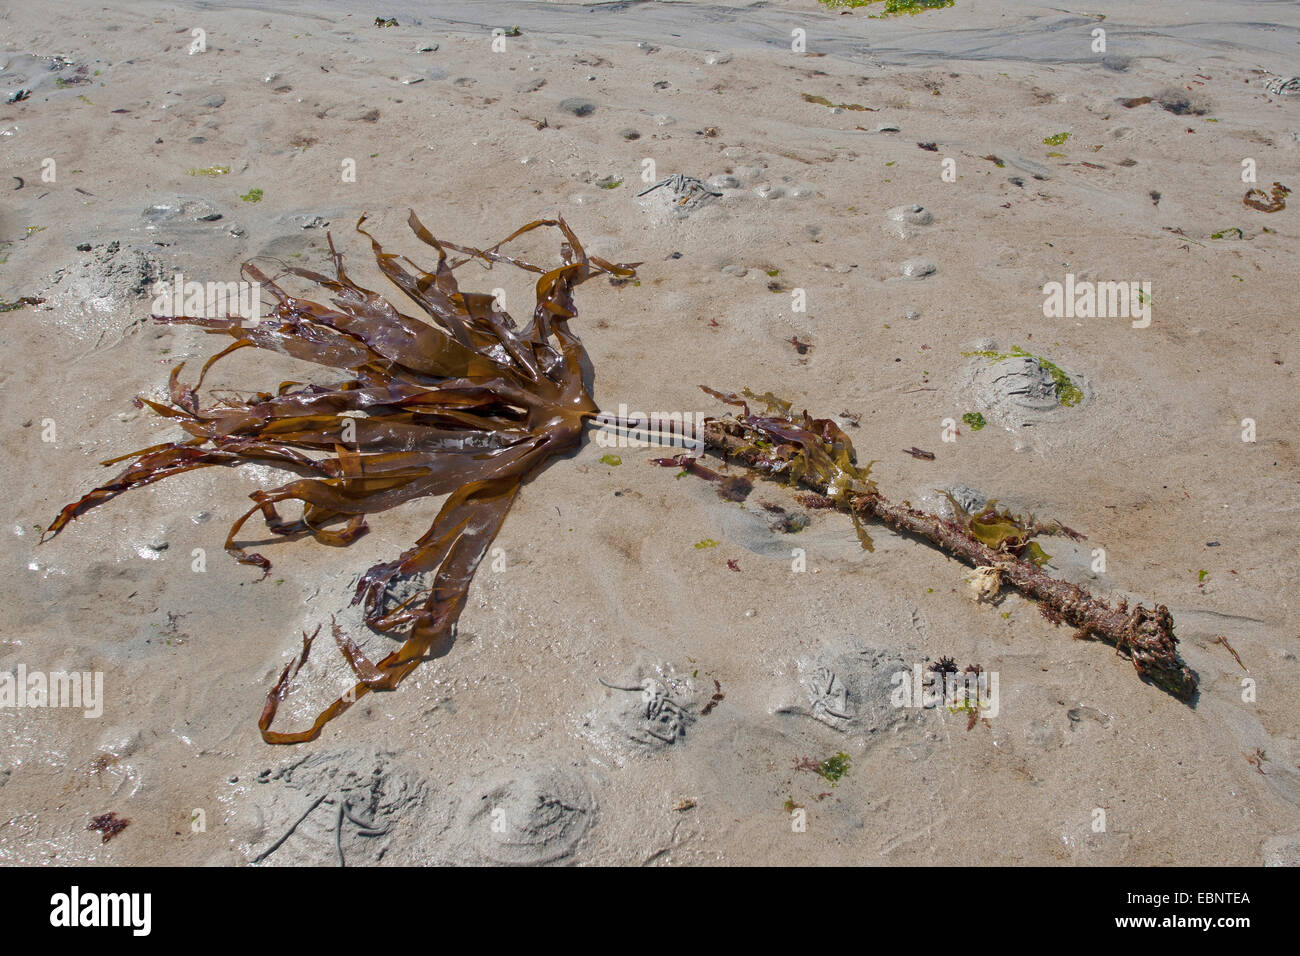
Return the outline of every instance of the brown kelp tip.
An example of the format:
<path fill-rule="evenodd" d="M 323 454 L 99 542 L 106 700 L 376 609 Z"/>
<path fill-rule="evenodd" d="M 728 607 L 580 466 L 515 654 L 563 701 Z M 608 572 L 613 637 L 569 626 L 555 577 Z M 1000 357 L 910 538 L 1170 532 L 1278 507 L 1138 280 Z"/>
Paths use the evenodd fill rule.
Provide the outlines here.
<path fill-rule="evenodd" d="M 995 569 L 995 579 L 1035 601 L 1048 621 L 1075 627 L 1075 638 L 1099 638 L 1130 659 L 1138 673 L 1181 700 L 1192 701 L 1197 694 L 1198 676 L 1179 659 L 1172 615 L 1165 606 L 1128 608 L 1125 600 L 1114 606 L 1076 585 L 1051 577 L 1041 569 L 1049 557 L 1034 540 L 1039 534 L 1061 534 L 1077 540 L 1084 536 L 1058 522 L 1018 517 L 990 502 L 976 514 L 967 513 L 955 500 L 953 520 L 889 502 L 869 477 L 870 465 L 859 467 L 850 438 L 832 420 L 792 415 L 791 404 L 768 393 L 760 396 L 746 389 L 740 395 L 726 394 L 701 386 L 708 394 L 743 411 L 705 421 L 705 447 L 725 459 L 738 462 L 767 477 L 812 490 L 819 506 L 833 506 L 851 515 L 864 548 L 871 549 L 864 522 L 873 518 L 898 532 L 921 538 L 975 568 Z M 766 406 L 763 414 L 751 414 L 751 401 Z"/>
<path fill-rule="evenodd" d="M 351 280 L 330 235 L 328 241 L 335 277 L 292 266 L 283 271 L 327 291 L 328 305 L 292 296 L 250 261 L 243 270 L 276 300 L 267 318 L 248 329 L 236 318 L 156 317 L 157 321 L 197 326 L 235 341 L 207 360 L 193 388 L 179 382 L 180 364 L 169 377 L 170 403 L 139 400 L 189 433 L 185 441 L 160 444 L 106 462 L 132 461 L 118 476 L 62 509 L 41 540 L 54 537 L 75 517 L 127 491 L 197 468 L 263 463 L 296 473 L 299 479 L 249 495 L 254 505 L 231 525 L 224 546 L 239 562 L 269 570 L 269 559 L 244 550 L 234 540 L 246 520 L 259 513 L 273 535 L 311 534 L 319 543 L 345 547 L 367 531 L 366 517 L 418 498 L 447 496 L 430 528 L 395 560 L 373 566 L 362 575 L 352 603 L 362 603 L 369 627 L 406 636 L 402 646 L 375 664 L 334 624 L 335 639 L 358 682 L 301 731 L 285 733 L 270 730 L 278 706 L 310 650 L 314 633 L 269 693 L 258 727 L 269 743 L 298 743 L 316 738 L 322 727 L 370 690 L 393 689 L 437 645 L 450 638 L 476 569 L 502 524 L 521 484 L 554 457 L 578 447 L 585 422 L 599 412 L 582 377 L 587 353 L 567 321 L 578 314 L 571 291 L 592 275 L 633 276 L 636 264 L 614 264 L 588 254 L 563 218 L 535 220 L 483 250 L 436 239 L 411 211 L 408 223 L 418 239 L 437 252 L 437 263 L 429 272 L 383 249 L 358 220 L 356 230 L 369 239 L 380 271 L 422 309 L 428 320 L 402 314 L 381 295 Z M 349 373 L 338 385 L 284 382 L 275 390 L 201 407 L 197 391 L 215 361 L 248 346 L 273 351 Z M 528 325 L 520 329 L 491 295 L 462 292 L 453 272 L 471 261 L 512 266 L 537 275 L 535 309 Z M 560 265 L 543 267 L 501 251 L 510 241 L 541 227 L 561 232 Z M 416 594 L 393 607 L 388 600 L 395 583 L 413 578 Z M 276 506 L 301 501 L 301 518 L 283 519 Z"/>

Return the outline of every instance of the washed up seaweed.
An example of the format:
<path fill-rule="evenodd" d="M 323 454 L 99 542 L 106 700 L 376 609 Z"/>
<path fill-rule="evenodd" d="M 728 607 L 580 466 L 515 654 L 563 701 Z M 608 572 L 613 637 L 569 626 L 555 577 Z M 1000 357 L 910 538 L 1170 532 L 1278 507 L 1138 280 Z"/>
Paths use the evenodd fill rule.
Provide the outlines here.
<path fill-rule="evenodd" d="M 282 272 L 326 290 L 329 305 L 294 296 L 250 262 L 242 270 L 276 300 L 267 317 L 247 328 L 242 318 L 155 317 L 156 322 L 189 325 L 235 340 L 205 362 L 193 386 L 181 382 L 182 362 L 169 375 L 169 402 L 136 399 L 191 436 L 107 460 L 105 466 L 130 462 L 116 477 L 63 508 L 40 540 L 51 540 L 76 518 L 123 493 L 187 471 L 213 466 L 272 465 L 300 476 L 279 487 L 250 493 L 253 505 L 232 523 L 224 546 L 234 559 L 269 573 L 271 561 L 236 541 L 246 521 L 259 513 L 271 534 L 345 547 L 367 532 L 367 516 L 425 497 L 445 498 L 429 529 L 395 560 L 374 565 L 361 575 L 352 599 L 371 629 L 403 639 L 399 648 L 373 663 L 336 622 L 332 635 L 357 682 L 300 731 L 276 731 L 271 724 L 320 631 L 303 635 L 302 648 L 269 691 L 258 725 L 266 743 L 309 742 L 368 691 L 392 690 L 431 654 L 451 641 L 472 580 L 524 482 L 536 476 L 551 459 L 579 448 L 586 426 L 600 414 L 591 396 L 587 353 L 568 321 L 577 315 L 572 290 L 590 277 L 631 278 L 638 264 L 614 264 L 587 253 L 563 219 L 534 220 L 485 250 L 437 240 L 412 212 L 407 221 L 418 239 L 438 253 L 432 272 L 388 252 L 357 222 L 385 276 L 422 309 L 431 321 L 405 315 L 379 294 L 351 280 L 331 236 L 327 237 L 335 278 L 293 266 Z M 726 394 L 705 388 L 709 395 L 743 412 L 705 421 L 703 447 L 747 467 L 746 475 L 721 475 L 685 455 L 660 461 L 717 483 L 720 495 L 734 502 L 749 494 L 754 472 L 812 492 L 798 497 L 809 508 L 835 508 L 851 516 L 861 547 L 871 551 L 870 519 L 923 539 L 980 570 L 996 590 L 1006 584 L 1036 601 L 1049 621 L 1074 625 L 1077 637 L 1098 636 L 1131 658 L 1138 671 L 1184 700 L 1195 695 L 1196 677 L 1178 658 L 1168 609 L 1113 606 L 1041 571 L 1030 540 L 1048 526 L 989 508 L 949 521 L 887 501 L 836 421 L 811 417 L 771 393 Z M 336 384 L 288 381 L 272 391 L 200 405 L 202 381 L 216 362 L 246 347 L 275 351 L 347 374 Z M 532 321 L 521 330 L 491 295 L 461 291 L 454 271 L 470 262 L 514 267 L 538 275 Z M 501 251 L 510 242 L 541 227 L 561 232 L 560 265 L 547 269 Z M 288 502 L 302 503 L 299 519 L 284 518 L 276 508 Z M 694 548 L 713 549 L 719 542 L 704 538 Z"/>
<path fill-rule="evenodd" d="M 1074 585 L 1045 574 L 1030 545 L 1037 534 L 1056 533 L 1078 538 L 1082 535 L 1056 522 L 1042 523 L 997 510 L 992 502 L 974 516 L 959 508 L 957 518 L 948 519 L 888 501 L 868 476 L 870 466 L 859 467 L 851 441 L 832 421 L 790 413 L 790 403 L 768 404 L 765 414 L 753 414 L 743 397 L 723 394 L 703 386 L 705 392 L 743 411 L 704 421 L 704 446 L 730 462 L 742 463 L 760 475 L 813 491 L 800 499 L 810 506 L 832 506 L 851 516 L 861 538 L 866 520 L 877 520 L 900 534 L 925 540 L 947 554 L 975 567 L 994 591 L 1008 585 L 1039 605 L 1040 611 L 1051 623 L 1072 625 L 1075 639 L 1097 638 L 1112 645 L 1131 661 L 1137 673 L 1181 700 L 1190 701 L 1197 695 L 1198 677 L 1178 656 L 1173 617 L 1165 605 L 1129 607 L 1125 599 L 1115 606 Z"/>
<path fill-rule="evenodd" d="M 568 323 L 577 313 L 572 290 L 593 275 L 632 276 L 636 265 L 617 265 L 588 254 L 563 219 L 534 220 L 485 250 L 437 240 L 412 212 L 407 222 L 418 239 L 438 253 L 432 272 L 384 250 L 357 222 L 357 231 L 369 239 L 380 270 L 427 314 L 432 323 L 403 314 L 379 294 L 353 282 L 329 236 L 335 278 L 298 267 L 284 270 L 327 291 L 330 305 L 293 296 L 250 262 L 242 270 L 276 300 L 268 316 L 250 329 L 238 318 L 157 317 L 156 322 L 193 325 L 235 341 L 206 361 L 194 386 L 181 382 L 182 362 L 170 373 L 170 403 L 136 399 L 192 436 L 108 460 L 104 465 L 132 461 L 118 476 L 63 508 L 41 540 L 58 535 L 71 520 L 127 491 L 201 467 L 268 464 L 303 476 L 277 488 L 252 492 L 253 505 L 231 525 L 224 547 L 238 562 L 269 572 L 271 561 L 236 542 L 246 521 L 259 513 L 272 535 L 311 536 L 324 545 L 346 546 L 368 531 L 366 517 L 424 497 L 447 496 L 429 529 L 395 560 L 374 565 L 361 576 L 351 603 L 363 605 L 366 623 L 375 631 L 404 636 L 402 646 L 374 664 L 336 623 L 333 636 L 358 681 L 302 731 L 274 732 L 272 722 L 316 635 L 304 636 L 301 655 L 287 666 L 269 694 L 258 725 L 267 743 L 298 743 L 315 739 L 326 725 L 371 690 L 393 690 L 431 652 L 451 639 L 475 570 L 493 541 L 523 482 L 538 474 L 550 460 L 579 447 L 586 423 L 599 413 L 589 391 L 587 351 Z M 201 407 L 197 392 L 215 362 L 247 346 L 277 352 L 348 373 L 342 383 L 284 382 L 274 391 Z M 532 323 L 520 330 L 490 294 L 462 292 L 454 270 L 475 260 L 486 265 L 506 264 L 538 275 Z M 504 245 L 541 227 L 561 232 L 561 265 L 547 269 L 500 251 Z M 283 518 L 277 506 L 301 501 L 301 518 Z M 401 582 L 413 583 L 415 593 L 397 603 L 391 595 Z"/>
<path fill-rule="evenodd" d="M 1040 522 L 1031 515 L 1027 517 L 1018 516 L 1005 509 L 997 509 L 995 500 L 991 500 L 980 510 L 969 513 L 949 491 L 938 491 L 948 499 L 954 511 L 956 522 L 971 536 L 996 552 L 1027 560 L 1041 568 L 1050 558 L 1033 538 L 1043 534 L 1068 536 L 1073 540 L 1084 540 L 1084 535 L 1055 521 Z"/>
<path fill-rule="evenodd" d="M 723 475 L 699 463 L 696 457 L 684 453 L 668 458 L 652 459 L 652 463 L 666 467 L 678 467 L 682 469 L 679 475 L 692 474 L 717 484 L 717 494 L 726 501 L 741 502 L 747 498 L 753 486 L 749 477 L 743 474 L 732 476 Z"/>
<path fill-rule="evenodd" d="M 877 111 L 876 108 L 867 107 L 859 104 L 851 103 L 835 103 L 823 96 L 805 93 L 801 95 L 805 102 L 823 106 L 830 108 L 837 108 L 842 110 L 857 111 Z"/>
<path fill-rule="evenodd" d="M 21 296 L 12 302 L 10 302 L 0 299 L 0 313 L 18 310 L 28 305 L 34 306 L 42 304 L 46 301 L 44 298 L 31 296 Z"/>
<path fill-rule="evenodd" d="M 882 15 L 872 15 L 872 19 L 905 14 L 914 15 L 930 10 L 940 9 L 953 6 L 956 0 L 883 0 L 884 4 Z M 824 5 L 832 9 L 848 8 L 853 9 L 881 2 L 881 0 L 818 0 Z"/>
<path fill-rule="evenodd" d="M 128 818 L 120 818 L 116 812 L 109 812 L 94 817 L 86 827 L 87 831 L 98 832 L 102 835 L 101 843 L 107 843 L 124 830 L 132 821 Z"/>
<path fill-rule="evenodd" d="M 1265 213 L 1273 213 L 1286 208 L 1286 197 L 1290 194 L 1291 190 L 1280 182 L 1274 182 L 1271 192 L 1271 196 L 1263 190 L 1255 188 L 1248 191 L 1243 199 L 1244 205 Z"/>

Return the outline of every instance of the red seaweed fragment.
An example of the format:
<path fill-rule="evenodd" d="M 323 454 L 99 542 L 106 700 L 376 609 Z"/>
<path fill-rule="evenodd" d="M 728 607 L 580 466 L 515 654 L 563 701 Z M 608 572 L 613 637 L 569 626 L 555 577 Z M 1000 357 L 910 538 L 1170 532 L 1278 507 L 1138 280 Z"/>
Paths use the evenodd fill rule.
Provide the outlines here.
<path fill-rule="evenodd" d="M 132 821 L 128 818 L 119 818 L 115 812 L 109 812 L 93 818 L 91 822 L 87 827 L 88 831 L 100 832 L 102 836 L 101 843 L 107 843 L 126 828 Z"/>
<path fill-rule="evenodd" d="M 684 454 L 680 454 L 669 458 L 651 459 L 652 463 L 665 467 L 681 467 L 683 471 L 717 484 L 717 494 L 726 501 L 741 502 L 747 498 L 753 487 L 752 481 L 744 475 L 726 476 L 698 463 L 697 458 Z"/>
<path fill-rule="evenodd" d="M 719 702 L 724 700 L 726 696 L 722 689 L 719 681 L 715 678 L 713 682 L 715 686 L 715 692 L 710 699 L 701 710 L 701 715 L 706 716 L 712 712 Z"/>
<path fill-rule="evenodd" d="M 352 604 L 363 604 L 367 626 L 404 637 L 402 646 L 374 664 L 336 624 L 335 640 L 357 679 L 357 684 L 327 707 L 305 731 L 280 732 L 269 729 L 290 682 L 308 656 L 314 633 L 269 693 L 258 726 L 267 743 L 298 743 L 316 739 L 323 727 L 371 690 L 392 690 L 432 652 L 451 639 L 474 573 L 490 547 L 523 482 L 538 474 L 550 460 L 579 447 L 586 423 L 599 413 L 590 393 L 587 351 L 567 323 L 577 315 L 572 289 L 594 275 L 632 276 L 636 265 L 613 264 L 587 253 L 563 219 L 534 220 L 486 250 L 436 240 L 412 212 L 407 222 L 419 240 L 437 252 L 437 265 L 427 273 L 409 259 L 385 252 L 357 221 L 357 231 L 369 239 L 380 270 L 433 321 L 404 315 L 382 295 L 355 284 L 328 237 L 336 278 L 295 267 L 284 270 L 327 291 L 330 305 L 292 296 L 250 262 L 242 270 L 277 300 L 266 319 L 248 329 L 239 318 L 154 317 L 158 322 L 194 325 L 235 340 L 207 361 L 193 387 L 180 382 L 181 364 L 170 373 L 170 404 L 139 400 L 189 433 L 189 440 L 160 444 L 103 463 L 134 459 L 120 475 L 65 507 L 41 538 L 50 539 L 78 516 L 122 493 L 183 472 L 218 465 L 270 464 L 302 476 L 277 488 L 252 492 L 253 506 L 230 527 L 224 547 L 237 561 L 269 571 L 270 560 L 235 543 L 246 520 L 259 513 L 273 535 L 311 534 L 321 544 L 345 547 L 367 532 L 366 516 L 421 498 L 447 496 L 427 532 L 395 560 L 373 566 L 359 579 Z M 244 401 L 229 399 L 201 408 L 197 393 L 214 362 L 247 346 L 273 351 L 346 372 L 351 378 L 335 385 L 289 382 Z M 453 271 L 475 260 L 489 267 L 501 262 L 538 275 L 532 322 L 521 330 L 490 294 L 461 292 Z M 518 236 L 548 226 L 562 233 L 560 266 L 544 268 L 499 251 Z M 414 595 L 393 606 L 394 586 L 408 580 L 418 586 Z M 276 507 L 291 500 L 303 503 L 299 520 L 283 518 Z"/>

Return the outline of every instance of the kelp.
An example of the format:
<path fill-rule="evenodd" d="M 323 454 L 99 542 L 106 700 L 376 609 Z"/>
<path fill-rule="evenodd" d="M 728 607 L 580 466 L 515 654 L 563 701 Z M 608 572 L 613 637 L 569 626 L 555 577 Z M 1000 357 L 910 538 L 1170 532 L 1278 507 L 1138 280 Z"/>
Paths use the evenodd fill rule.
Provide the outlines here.
<path fill-rule="evenodd" d="M 730 462 L 740 462 L 762 475 L 801 485 L 814 493 L 799 498 L 810 507 L 833 506 L 851 516 L 860 533 L 865 520 L 878 520 L 897 532 L 929 542 L 945 553 L 990 574 L 995 590 L 1007 584 L 1038 604 L 1040 611 L 1051 623 L 1073 625 L 1075 638 L 1101 638 L 1131 660 L 1137 673 L 1183 701 L 1195 698 L 1199 679 L 1179 658 L 1172 616 L 1164 605 L 1129 608 L 1126 599 L 1114 606 L 1081 588 L 1045 574 L 1031 540 L 1040 533 L 1056 533 L 1078 538 L 1083 536 L 1059 523 L 1015 517 L 992 502 L 973 515 L 956 505 L 957 516 L 951 520 L 888 501 L 867 476 L 869 469 L 858 466 L 851 441 L 833 422 L 789 413 L 790 403 L 769 404 L 767 415 L 752 415 L 743 399 L 701 386 L 706 393 L 743 408 L 743 413 L 704 420 L 704 447 Z M 772 407 L 787 409 L 773 416 Z"/>
<path fill-rule="evenodd" d="M 270 560 L 235 543 L 246 520 L 259 513 L 271 533 L 283 536 L 309 534 L 325 545 L 346 546 L 368 531 L 366 517 L 424 497 L 447 496 L 428 530 L 395 560 L 370 567 L 361 577 L 351 603 L 361 603 L 371 629 L 404 636 L 402 646 L 374 664 L 336 624 L 333 636 L 358 681 L 302 731 L 280 732 L 269 729 L 291 680 L 305 662 L 315 636 L 304 636 L 302 654 L 286 668 L 268 695 L 258 726 L 267 743 L 297 743 L 315 739 L 323 727 L 371 690 L 393 690 L 436 647 L 450 639 L 476 569 L 492 543 L 521 486 L 553 458 L 578 448 L 586 422 L 599 413 L 589 391 L 587 353 L 568 321 L 577 315 L 572 289 L 593 275 L 633 276 L 637 264 L 617 265 L 588 254 L 563 219 L 536 220 L 484 250 L 437 240 L 412 212 L 407 221 L 418 239 L 438 254 L 432 272 L 384 250 L 357 222 L 356 230 L 369 239 L 380 270 L 426 313 L 431 322 L 403 314 L 379 294 L 353 282 L 329 236 L 335 278 L 298 267 L 285 271 L 328 292 L 329 305 L 292 296 L 250 262 L 242 270 L 277 300 L 266 319 L 247 329 L 240 318 L 155 317 L 155 321 L 193 325 L 235 341 L 206 361 L 194 386 L 182 384 L 180 364 L 170 373 L 170 404 L 137 398 L 193 437 L 157 445 L 103 463 L 133 460 L 117 477 L 63 508 L 41 540 L 52 538 L 75 518 L 123 493 L 196 468 L 266 463 L 302 476 L 277 488 L 252 492 L 253 506 L 231 525 L 224 546 L 237 561 L 269 571 Z M 275 391 L 201 407 L 197 392 L 215 362 L 247 346 L 277 352 L 347 373 L 340 384 L 284 382 Z M 520 330 L 490 295 L 460 291 L 454 270 L 470 262 L 503 263 L 538 275 L 531 324 Z M 560 266 L 546 269 L 499 251 L 508 243 L 539 228 L 556 228 L 562 235 Z M 395 584 L 414 581 L 417 593 L 399 603 L 392 596 Z M 276 507 L 291 501 L 303 504 L 298 520 L 282 518 Z"/>
<path fill-rule="evenodd" d="M 790 485 L 803 484 L 813 488 L 838 506 L 849 497 L 875 491 L 875 485 L 869 476 L 874 461 L 858 466 L 851 441 L 835 422 L 829 419 L 813 419 L 805 411 L 800 419 L 790 415 L 791 403 L 777 398 L 769 391 L 760 397 L 746 388 L 740 395 L 724 394 L 701 385 L 705 392 L 723 402 L 743 409 L 743 415 L 733 418 L 753 436 L 753 441 L 742 449 L 753 453 L 750 465 L 769 477 L 780 478 Z M 873 551 L 873 542 L 864 525 L 855 515 L 854 520 L 860 544 L 864 550 Z M 766 408 L 764 415 L 751 415 L 747 399 L 762 402 Z"/>

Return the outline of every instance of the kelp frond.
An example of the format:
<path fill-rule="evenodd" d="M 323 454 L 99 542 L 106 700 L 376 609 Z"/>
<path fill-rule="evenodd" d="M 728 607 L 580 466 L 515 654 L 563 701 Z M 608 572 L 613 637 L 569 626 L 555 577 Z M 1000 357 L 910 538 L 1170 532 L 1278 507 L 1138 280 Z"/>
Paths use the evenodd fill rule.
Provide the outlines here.
<path fill-rule="evenodd" d="M 587 353 L 568 321 L 577 315 L 572 289 L 593 275 L 632 276 L 636 265 L 616 265 L 588 254 L 562 218 L 532 221 L 487 250 L 437 240 L 412 212 L 407 220 L 416 237 L 438 254 L 431 272 L 383 249 L 361 226 L 382 272 L 424 311 L 430 321 L 402 314 L 379 293 L 361 287 L 349 277 L 330 237 L 335 278 L 293 267 L 287 273 L 315 284 L 328 294 L 328 305 L 292 296 L 250 262 L 242 270 L 276 299 L 269 316 L 249 329 L 237 318 L 158 317 L 159 322 L 195 325 L 235 341 L 206 362 L 194 386 L 182 385 L 180 364 L 170 374 L 170 404 L 137 399 L 181 426 L 192 438 L 152 447 L 105 463 L 134 459 L 117 477 L 63 508 L 41 540 L 53 537 L 76 517 L 124 492 L 186 471 L 216 465 L 271 464 L 302 476 L 279 487 L 250 494 L 254 505 L 231 525 L 225 547 L 239 561 L 268 571 L 271 562 L 235 543 L 246 520 L 259 512 L 271 533 L 282 535 L 308 533 L 326 545 L 348 545 L 367 531 L 366 516 L 427 496 L 448 496 L 428 530 L 395 560 L 373 566 L 362 575 L 354 596 L 372 629 L 404 634 L 403 645 L 375 664 L 337 627 L 334 635 L 358 682 L 319 715 L 308 730 L 284 733 L 269 729 L 289 682 L 305 660 L 313 638 L 305 638 L 301 657 L 286 669 L 268 696 L 259 726 L 268 743 L 298 743 L 316 738 L 322 727 L 370 690 L 392 689 L 452 633 L 476 569 L 497 533 L 522 483 L 554 457 L 578 447 L 586 422 L 598 413 L 585 378 Z M 197 393 L 214 362 L 246 346 L 273 351 L 347 372 L 350 378 L 336 385 L 284 383 L 275 391 L 201 407 Z M 488 294 L 461 292 L 453 271 L 473 260 L 507 264 L 538 275 L 532 321 L 521 330 Z M 560 265 L 547 269 L 501 252 L 503 245 L 543 226 L 561 232 Z M 391 607 L 392 586 L 407 578 L 419 585 L 415 596 Z M 284 519 L 276 508 L 289 500 L 303 503 L 300 519 Z"/>

